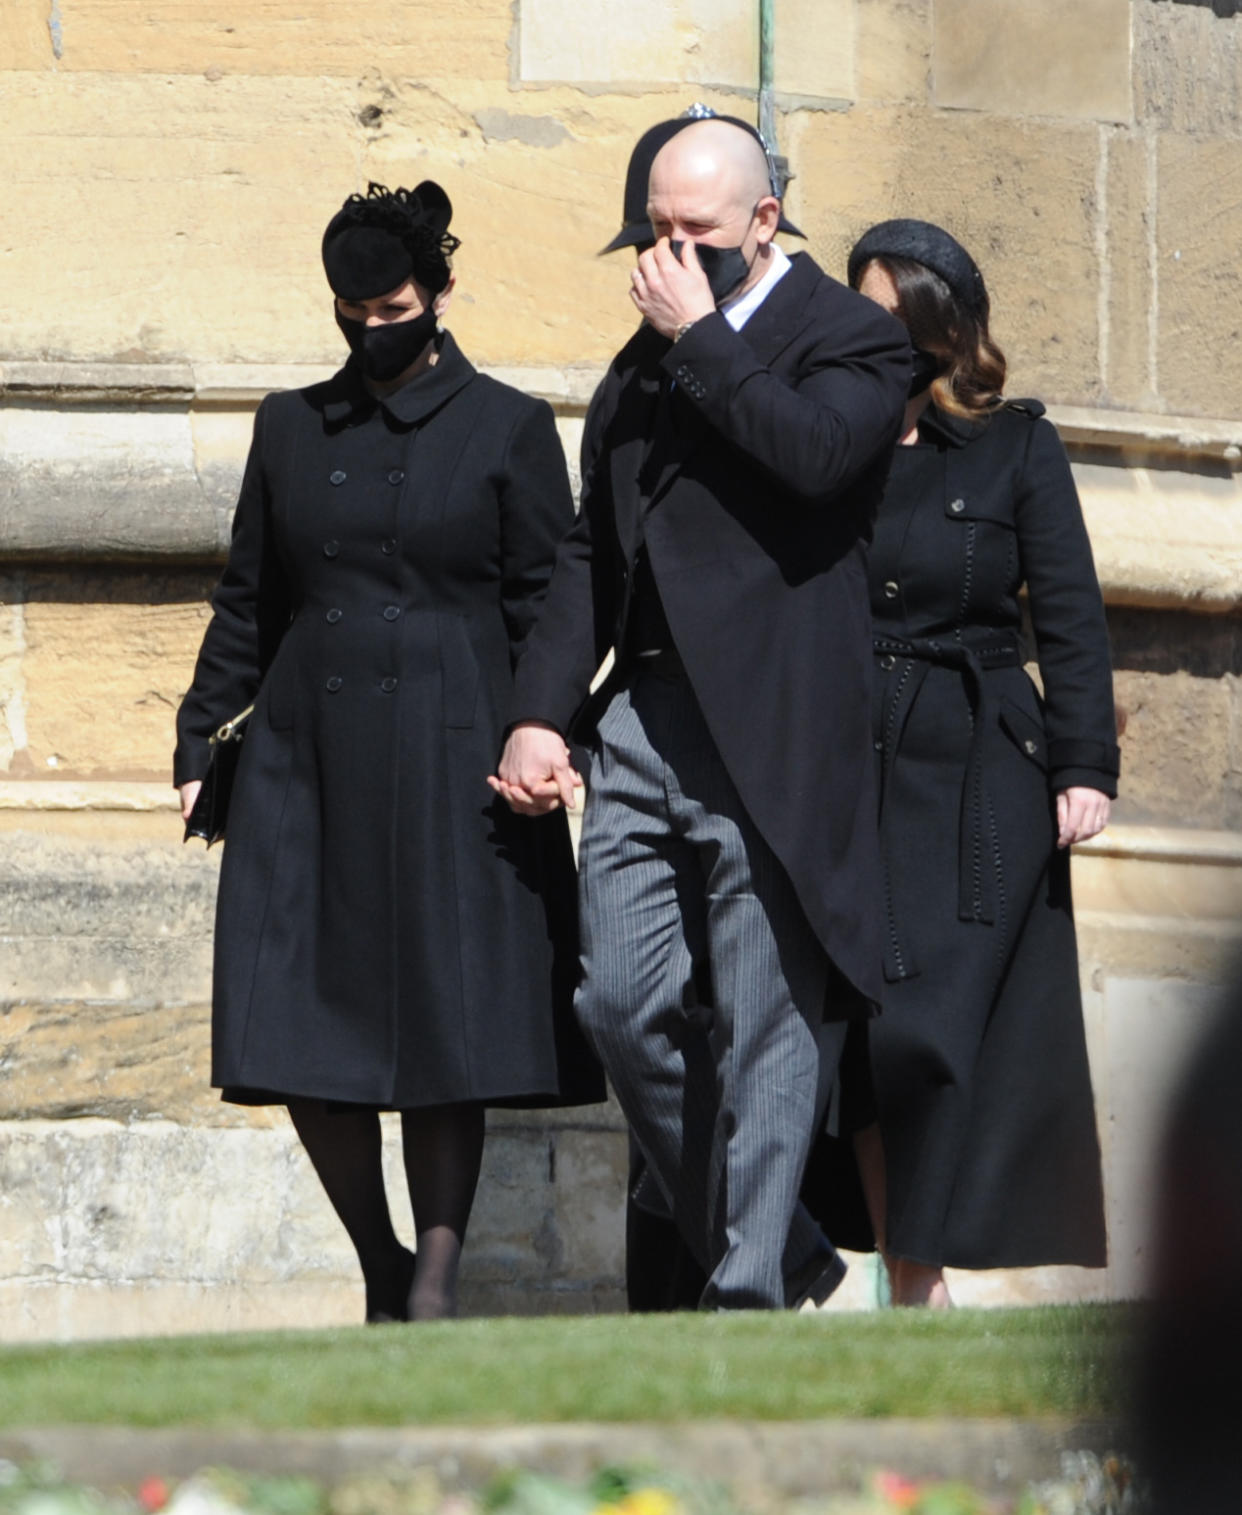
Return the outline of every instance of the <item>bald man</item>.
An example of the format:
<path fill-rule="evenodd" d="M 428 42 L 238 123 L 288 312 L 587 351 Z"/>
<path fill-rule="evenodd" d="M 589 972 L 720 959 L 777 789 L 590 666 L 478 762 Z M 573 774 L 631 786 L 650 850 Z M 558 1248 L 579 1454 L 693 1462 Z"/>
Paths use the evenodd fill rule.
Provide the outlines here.
<path fill-rule="evenodd" d="M 579 859 L 583 974 L 576 1008 L 686 1243 L 707 1276 L 703 1308 L 778 1308 L 827 1297 L 843 1270 L 834 1250 L 796 1200 L 801 1173 L 830 1089 L 849 1017 L 868 1014 L 880 1000 L 879 884 L 870 728 L 871 638 L 863 554 L 908 392 L 909 346 L 901 325 L 824 274 L 805 253 L 789 259 L 773 241 L 781 210 L 760 138 L 743 125 L 705 119 L 674 134 L 653 160 L 647 204 L 656 244 L 639 257 L 629 293 L 644 323 L 614 360 L 593 403 L 583 447 L 583 510 L 561 550 L 541 615 L 518 664 L 511 731 L 492 787 L 528 815 L 576 802 L 568 737 L 583 739 L 593 753 Z M 610 646 L 616 654 L 612 672 L 593 697 L 589 685 Z"/>

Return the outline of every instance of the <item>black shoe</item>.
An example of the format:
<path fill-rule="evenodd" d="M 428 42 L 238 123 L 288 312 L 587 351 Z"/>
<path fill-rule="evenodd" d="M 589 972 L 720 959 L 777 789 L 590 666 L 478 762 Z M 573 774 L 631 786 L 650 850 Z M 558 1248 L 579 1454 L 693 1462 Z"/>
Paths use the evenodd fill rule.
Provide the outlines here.
<path fill-rule="evenodd" d="M 373 1298 L 369 1288 L 367 1293 L 365 1323 L 369 1325 L 407 1322 L 410 1318 L 409 1311 L 409 1296 L 412 1288 L 416 1261 L 415 1253 L 403 1248 L 401 1275 L 392 1291 L 383 1298 Z"/>
<path fill-rule="evenodd" d="M 785 1296 L 787 1308 L 797 1310 L 808 1301 L 817 1307 L 825 1303 L 843 1280 L 847 1271 L 847 1263 L 829 1242 L 823 1246 L 816 1248 L 801 1265 L 785 1278 Z"/>

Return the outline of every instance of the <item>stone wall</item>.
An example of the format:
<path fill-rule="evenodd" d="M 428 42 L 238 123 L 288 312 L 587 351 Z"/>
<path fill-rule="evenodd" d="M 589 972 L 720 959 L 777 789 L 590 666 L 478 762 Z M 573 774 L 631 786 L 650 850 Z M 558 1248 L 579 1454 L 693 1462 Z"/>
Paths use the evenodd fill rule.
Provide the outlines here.
<path fill-rule="evenodd" d="M 341 354 L 316 251 L 324 219 L 351 189 L 434 176 L 450 189 L 463 242 L 450 324 L 475 361 L 553 402 L 571 459 L 599 367 L 631 329 L 626 256 L 594 257 L 617 226 L 625 161 L 639 131 L 697 98 L 753 120 L 758 61 L 757 0 L 381 0 L 359 12 L 323 2 L 0 0 L 0 185 L 6 207 L 0 254 L 0 1338 L 352 1320 L 361 1308 L 348 1253 L 281 1121 L 220 1106 L 204 1087 L 213 857 L 181 847 L 168 779 L 172 713 L 188 680 L 258 398 L 327 373 Z M 1142 1287 L 1145 1166 L 1165 1087 L 1228 971 L 1242 916 L 1241 384 L 1236 249 L 1242 237 L 1242 19 L 1157 0 L 775 0 L 777 144 L 794 170 L 788 208 L 830 272 L 869 222 L 900 212 L 943 220 L 976 251 L 990 284 L 1014 390 L 1048 400 L 1071 448 L 1107 597 L 1126 729 L 1119 825 L 1076 859 L 1083 973 L 1108 1183 L 1112 1268 L 960 1280 L 958 1293 L 980 1300 L 1130 1295 Z M 475 1309 L 606 1309 L 619 1303 L 623 1140 L 612 1109 L 555 1119 L 506 1116 L 495 1121 L 466 1273 Z M 872 1280 L 858 1268 L 840 1302 L 867 1304 Z"/>

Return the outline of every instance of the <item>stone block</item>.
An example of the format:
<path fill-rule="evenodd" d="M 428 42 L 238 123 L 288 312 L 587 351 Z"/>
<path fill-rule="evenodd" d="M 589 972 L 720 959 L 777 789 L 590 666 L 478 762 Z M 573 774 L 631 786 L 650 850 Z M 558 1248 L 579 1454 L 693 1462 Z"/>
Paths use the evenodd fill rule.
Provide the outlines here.
<path fill-rule="evenodd" d="M 1197 136 L 1165 134 L 1158 144 L 1158 391 L 1167 408 L 1189 415 L 1240 415 L 1242 408 L 1242 272 L 1232 251 L 1242 240 L 1242 202 L 1235 190 L 1242 177 L 1242 140 L 1210 140 Z"/>
<path fill-rule="evenodd" d="M 185 412 L 162 408 L 49 410 L 42 406 L 0 407 L 0 558 L 64 560 L 99 554 L 123 558 L 147 557 L 156 551 L 191 556 L 217 551 L 227 539 L 229 514 L 212 507 L 195 472 L 191 429 Z"/>
<path fill-rule="evenodd" d="M 605 0 L 520 0 L 518 7 L 518 77 L 522 83 L 562 83 L 619 86 L 641 82 L 668 84 L 711 83 L 753 87 L 757 74 L 758 28 L 747 0 L 636 0 L 623 10 Z"/>
<path fill-rule="evenodd" d="M 26 575 L 23 616 L 24 744 L 9 765 L 13 776 L 171 781 L 175 711 L 189 682 L 209 612 L 206 599 L 215 572 L 185 574 L 48 572 Z"/>
<path fill-rule="evenodd" d="M 5 70 L 23 70 L 46 69 L 54 65 L 53 35 L 48 7 L 39 0 L 6 0 L 0 8 L 0 66 Z"/>
<path fill-rule="evenodd" d="M 508 0 L 461 0 L 451 5 L 420 7 L 415 26 L 402 0 L 380 0 L 361 13 L 338 7 L 271 0 L 259 7 L 242 0 L 221 0 L 207 8 L 193 0 L 155 0 L 138 10 L 121 0 L 74 0 L 63 21 L 59 68 L 94 72 L 308 77 L 355 77 L 380 59 L 393 71 L 426 77 L 485 76 L 500 84 L 508 79 L 508 45 L 512 23 Z"/>
<path fill-rule="evenodd" d="M 924 103 L 928 100 L 930 85 L 932 33 L 932 0 L 859 0 L 857 11 L 857 98 L 870 103 Z"/>
<path fill-rule="evenodd" d="M 849 247 L 873 223 L 896 215 L 914 215 L 942 223 L 962 240 L 980 264 L 992 297 L 993 331 L 1011 362 L 1010 392 L 1070 403 L 1073 395 L 1090 404 L 1098 395 L 1098 268 L 1095 237 L 1099 136 L 1097 127 L 863 106 L 844 114 L 801 112 L 790 120 L 790 152 L 799 174 L 791 201 L 794 219 L 807 231 L 813 253 L 831 275 L 843 277 Z"/>
<path fill-rule="evenodd" d="M 335 359 L 342 349 L 318 257 L 323 223 L 348 192 L 360 187 L 357 86 L 351 79 L 227 78 L 61 72 L 5 75 L 5 151 L 0 160 L 0 194 L 23 205 L 22 234 L 7 247 L 0 310 L 7 356 L 145 361 L 184 357 L 227 361 Z M 69 305 L 65 288 L 90 289 L 90 300 Z"/>
<path fill-rule="evenodd" d="M 1047 0 L 1036 8 L 1017 0 L 937 0 L 934 18 L 934 100 L 938 106 L 994 112 L 1005 115 L 1126 122 L 1131 119 L 1131 41 L 1129 0 Z"/>
<path fill-rule="evenodd" d="M 1162 675 L 1119 668 L 1115 673 L 1115 698 L 1129 713 L 1123 744 L 1122 788 L 1116 812 L 1118 821 L 1217 827 L 1229 825 L 1231 753 L 1232 678 L 1202 679 L 1180 671 Z"/>
<path fill-rule="evenodd" d="M 202 1004 L 210 998 L 211 935 L 218 856 L 180 847 L 176 818 L 169 817 L 170 839 L 161 846 L 102 841 L 84 848 L 78 839 L 9 831 L 0 854 L 0 1004 L 91 1001 Z"/>
<path fill-rule="evenodd" d="M 1134 99 L 1136 119 L 1163 130 L 1194 133 L 1212 137 L 1237 137 L 1242 131 L 1242 34 L 1234 21 L 1217 16 L 1214 6 L 1182 3 L 1143 3 L 1133 6 L 1134 48 Z"/>
<path fill-rule="evenodd" d="M 204 1130 L 155 1120 L 126 1125 L 104 1120 L 0 1122 L 0 1338 L 9 1340 L 346 1323 L 362 1318 L 362 1291 L 354 1254 L 284 1116 L 269 1129 Z M 533 1132 L 490 1134 L 463 1265 L 463 1299 L 479 1313 L 614 1309 L 621 1301 L 620 1209 L 624 1184 L 618 1182 L 612 1228 L 616 1251 L 600 1246 L 601 1195 L 557 1214 L 547 1170 L 547 1143 Z M 384 1160 L 394 1224 L 405 1243 L 413 1243 L 396 1117 L 386 1117 Z M 610 1166 L 591 1158 L 590 1177 L 597 1182 Z M 576 1138 L 562 1133 L 556 1140 L 573 1149 Z"/>

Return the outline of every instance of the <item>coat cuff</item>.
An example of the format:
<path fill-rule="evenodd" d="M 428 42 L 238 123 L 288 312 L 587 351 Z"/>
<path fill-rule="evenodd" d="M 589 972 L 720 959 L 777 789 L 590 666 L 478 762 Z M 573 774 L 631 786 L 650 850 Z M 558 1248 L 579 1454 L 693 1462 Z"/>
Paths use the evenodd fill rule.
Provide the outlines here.
<path fill-rule="evenodd" d="M 1116 778 L 1120 770 L 1120 752 L 1116 743 L 1074 738 L 1053 738 L 1048 741 L 1048 760 L 1050 770 L 1069 768 L 1084 768 L 1093 769 Z"/>
<path fill-rule="evenodd" d="M 1061 767 L 1052 766 L 1049 772 L 1049 784 L 1052 792 L 1058 793 L 1071 787 L 1085 787 L 1097 790 L 1114 800 L 1117 795 L 1117 774 L 1108 771 L 1087 766 Z"/>
<path fill-rule="evenodd" d="M 183 741 L 178 745 L 174 755 L 173 770 L 173 786 L 178 788 L 186 783 L 201 780 L 206 776 L 210 763 L 211 749 L 208 741 Z"/>

